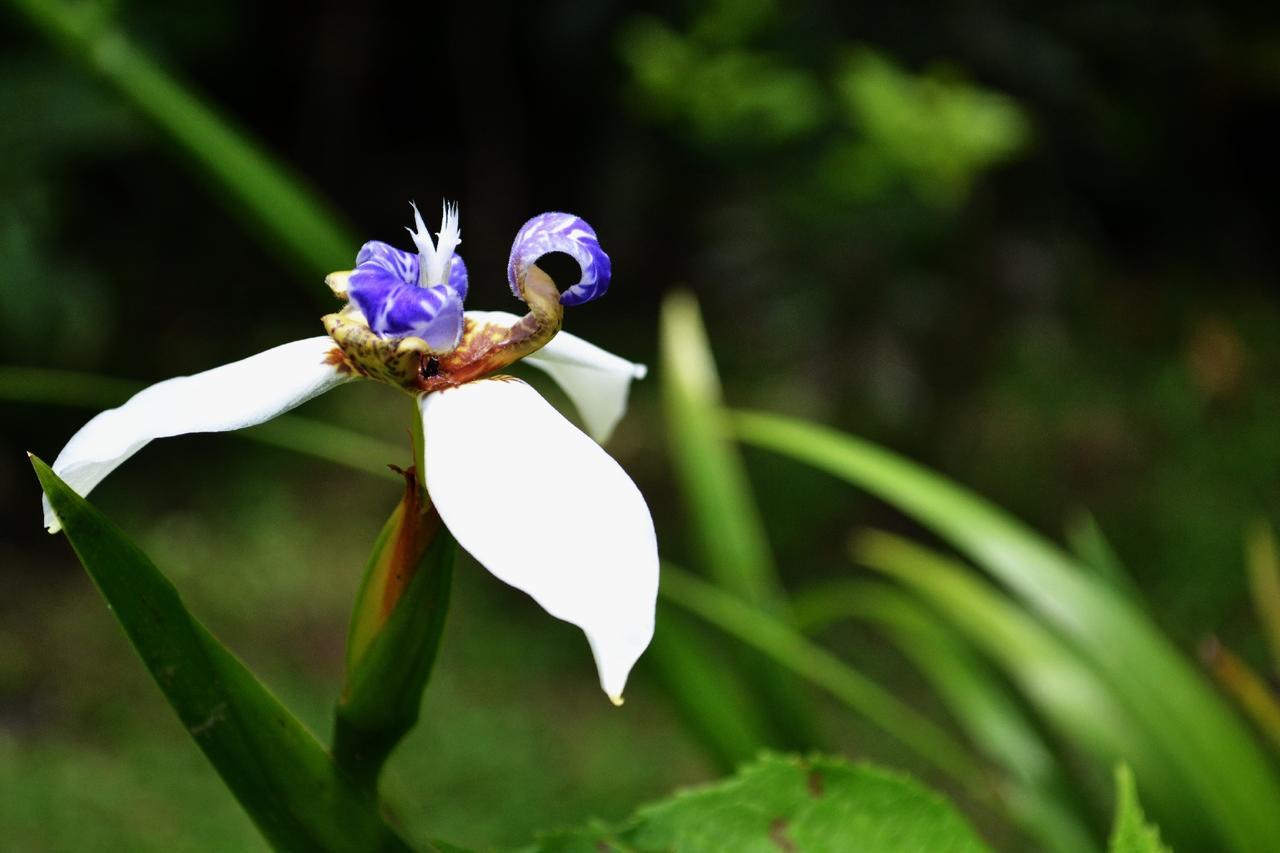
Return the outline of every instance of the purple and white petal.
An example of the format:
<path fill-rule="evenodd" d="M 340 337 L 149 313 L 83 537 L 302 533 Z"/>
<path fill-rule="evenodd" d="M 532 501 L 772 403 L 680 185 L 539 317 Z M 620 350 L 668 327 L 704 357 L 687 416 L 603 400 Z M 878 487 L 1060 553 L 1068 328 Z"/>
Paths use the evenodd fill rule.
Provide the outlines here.
<path fill-rule="evenodd" d="M 403 251 L 381 241 L 369 241 L 362 246 L 356 257 L 356 267 L 359 268 L 367 264 L 382 268 L 395 275 L 398 281 L 405 283 L 417 283 L 419 276 L 419 258 L 414 253 Z"/>
<path fill-rule="evenodd" d="M 399 274 L 374 261 L 366 261 L 358 266 L 347 278 L 346 289 L 347 297 L 370 321 L 381 313 L 392 297 L 393 292 L 403 288 L 416 286 L 402 280 Z"/>
<path fill-rule="evenodd" d="M 227 365 L 189 376 L 173 378 L 144 389 L 118 408 L 107 410 L 94 417 L 71 438 L 53 463 L 53 470 L 83 497 L 112 471 L 153 439 L 192 433 L 229 431 L 263 423 L 356 376 L 333 363 L 334 341 L 325 335 L 289 343 Z M 45 523 L 52 533 L 60 528 L 46 497 L 44 501 Z M 174 478 L 175 487 L 181 489 L 184 479 L 180 476 Z"/>
<path fill-rule="evenodd" d="M 481 380 L 423 396 L 422 405 L 426 441 L 425 478 L 428 491 L 443 520 L 460 545 L 497 578 L 531 595 L 549 614 L 579 626 L 588 637 L 604 692 L 619 704 L 629 672 L 652 638 L 659 572 L 655 530 L 645 499 L 622 467 L 524 382 L 507 378 Z"/>
<path fill-rule="evenodd" d="M 521 297 L 519 284 L 530 266 L 546 253 L 559 252 L 567 254 L 580 264 L 581 274 L 579 281 L 561 293 L 561 304 L 568 306 L 581 304 L 603 296 L 608 289 L 611 272 L 611 261 L 601 247 L 594 229 L 583 220 L 571 214 L 558 212 L 546 212 L 532 218 L 523 225 L 513 243 L 508 266 L 508 279 L 513 292 L 517 297 Z"/>
<path fill-rule="evenodd" d="M 365 315 L 371 329 L 380 335 L 387 337 L 402 337 L 411 336 L 421 338 L 436 352 L 448 352 L 457 345 L 463 331 L 463 304 L 457 293 L 446 284 L 427 288 L 402 284 L 388 290 L 380 304 L 370 312 L 357 298 L 353 291 L 352 298 Z"/>
<path fill-rule="evenodd" d="M 465 301 L 468 292 L 469 280 L 467 267 L 461 256 L 456 253 L 452 257 L 447 280 L 448 286 L 453 289 L 460 299 Z"/>

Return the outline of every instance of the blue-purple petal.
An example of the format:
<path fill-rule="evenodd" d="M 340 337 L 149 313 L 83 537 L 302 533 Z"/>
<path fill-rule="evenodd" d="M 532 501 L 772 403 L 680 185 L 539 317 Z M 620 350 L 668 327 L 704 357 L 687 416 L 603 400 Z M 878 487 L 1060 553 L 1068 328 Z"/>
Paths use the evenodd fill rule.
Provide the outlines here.
<path fill-rule="evenodd" d="M 520 297 L 519 284 L 530 266 L 542 256 L 552 252 L 560 252 L 570 255 L 580 266 L 581 276 L 579 281 L 561 293 L 560 303 L 567 306 L 585 303 L 604 295 L 610 283 L 611 265 L 609 257 L 601 247 L 594 229 L 583 220 L 571 214 L 559 212 L 546 212 L 532 218 L 522 226 L 513 244 L 508 267 L 508 279 L 514 295 Z"/>
<path fill-rule="evenodd" d="M 420 337 L 434 350 L 447 351 L 456 346 L 463 328 L 463 304 L 468 288 L 468 273 L 462 258 L 455 253 L 452 259 L 447 283 L 428 288 L 418 287 L 419 259 L 416 254 L 400 250 L 382 241 L 368 241 L 357 255 L 357 266 L 348 280 L 347 291 L 350 299 L 364 315 L 371 329 L 384 337 Z"/>
<path fill-rule="evenodd" d="M 408 284 L 416 284 L 419 276 L 419 260 L 416 254 L 400 250 L 383 241 L 368 241 L 362 246 L 356 257 L 356 267 L 360 268 L 369 265 L 380 267 L 395 275 L 399 281 Z"/>
<path fill-rule="evenodd" d="M 402 285 L 392 291 L 376 322 L 369 323 L 376 333 L 390 337 L 414 336 L 423 339 L 434 350 L 441 352 L 452 350 L 460 340 L 463 329 L 463 303 L 457 293 L 446 284 L 424 289 L 413 285 Z"/>
<path fill-rule="evenodd" d="M 448 286 L 454 290 L 460 300 L 465 300 L 468 292 L 469 280 L 467 268 L 461 256 L 455 252 L 452 257 L 447 280 Z"/>

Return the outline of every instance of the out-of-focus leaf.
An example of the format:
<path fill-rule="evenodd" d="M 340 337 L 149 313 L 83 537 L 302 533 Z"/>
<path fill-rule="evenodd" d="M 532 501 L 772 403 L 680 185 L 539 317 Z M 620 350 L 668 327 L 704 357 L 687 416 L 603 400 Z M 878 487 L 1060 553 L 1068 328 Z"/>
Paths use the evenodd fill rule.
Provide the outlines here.
<path fill-rule="evenodd" d="M 1246 563 L 1251 595 L 1260 625 L 1268 644 L 1273 672 L 1280 674 L 1280 567 L 1273 530 L 1266 521 L 1259 520 L 1250 527 L 1246 535 Z"/>
<path fill-rule="evenodd" d="M 680 853 L 810 851 L 856 850 L 860 853 L 964 853 L 988 849 L 959 813 L 945 800 L 906 777 L 866 765 L 853 765 L 836 758 L 765 756 L 729 780 L 676 794 L 673 798 L 641 809 L 625 825 L 615 828 L 597 824 L 581 830 L 548 835 L 524 853 L 676 851 Z"/>
<path fill-rule="evenodd" d="M 1132 725 L 1127 712 L 1115 702 L 1105 684 L 1064 642 L 958 561 L 886 532 L 868 531 L 856 538 L 851 555 L 856 562 L 894 577 L 920 594 L 975 645 L 1000 665 L 1046 719 L 1062 732 L 1109 765 L 1121 756 L 1132 756 L 1143 747 L 1143 734 Z"/>
<path fill-rule="evenodd" d="M 655 671 L 669 694 L 677 712 L 702 745 L 722 768 L 728 771 L 755 757 L 766 739 L 767 728 L 736 670 L 717 657 L 704 640 L 684 618 L 669 606 L 659 606 L 654 640 L 643 659 Z"/>
<path fill-rule="evenodd" d="M 1083 566 L 1094 571 L 1098 577 L 1110 584 L 1114 590 L 1128 597 L 1136 604 L 1141 605 L 1141 595 L 1130 574 L 1106 537 L 1092 514 L 1085 510 L 1076 514 L 1066 526 L 1065 534 L 1068 545 Z"/>
<path fill-rule="evenodd" d="M 944 731 L 829 652 L 806 639 L 795 630 L 735 596 L 664 561 L 660 595 L 773 659 L 796 675 L 823 689 L 897 739 L 940 770 L 976 791 L 982 791 L 981 771 L 965 748 Z"/>
<path fill-rule="evenodd" d="M 294 414 L 287 414 L 252 428 L 234 431 L 231 435 L 294 451 L 379 477 L 396 477 L 385 465 L 389 462 L 404 458 L 406 449 L 354 431 Z M 23 403 L 34 403 L 94 408 L 106 408 L 118 405 L 143 387 L 141 383 L 89 373 L 40 368 L 0 366 L 0 400 Z"/>
<path fill-rule="evenodd" d="M 12 5 L 26 16 L 33 24 L 109 84 L 174 143 L 252 220 L 265 245 L 272 251 L 286 250 L 299 272 L 298 281 L 311 287 L 317 300 L 329 295 L 313 283 L 328 272 L 350 266 L 358 243 L 319 197 L 224 117 L 163 69 L 111 22 L 102 3 L 59 0 L 14 0 Z"/>
<path fill-rule="evenodd" d="M 1267 738 L 1274 749 L 1280 752 L 1280 696 L 1257 672 L 1216 638 L 1211 637 L 1201 645 L 1201 656 L 1206 666 L 1225 692 L 1233 697 L 1263 735 Z"/>
<path fill-rule="evenodd" d="M 699 546 L 700 562 L 720 586 L 785 622 L 789 618 L 786 599 L 738 449 L 727 435 L 719 381 L 696 301 L 686 292 L 670 295 L 663 304 L 661 330 L 661 377 L 668 438 L 693 540 Z M 805 749 L 815 745 L 817 734 L 803 688 L 770 663 L 752 656 L 744 662 L 748 679 L 764 701 L 765 718 L 774 723 L 776 745 Z"/>
<path fill-rule="evenodd" d="M 1169 849 L 1161 842 L 1159 829 L 1146 821 L 1138 799 L 1133 773 L 1127 765 L 1121 764 L 1115 769 L 1116 793 L 1116 812 L 1109 847 L 1110 853 L 1170 853 Z"/>
<path fill-rule="evenodd" d="M 868 196 L 880 185 L 906 180 L 925 201 L 948 206 L 961 200 L 980 171 L 1017 153 L 1029 137 L 1029 125 L 1022 111 L 1010 97 L 937 74 L 909 74 L 875 51 L 860 48 L 851 53 L 835 79 L 835 89 L 859 140 L 827 161 L 835 179 L 859 196 Z"/>
<path fill-rule="evenodd" d="M 32 457 L 34 468 L 75 552 L 184 725 L 266 838 L 280 850 L 409 850 L 408 846 L 382 819 L 376 799 L 341 773 L 317 740 L 276 700 L 258 680 L 187 611 L 174 588 L 149 559 L 100 513 L 63 483 L 43 462 Z"/>
<path fill-rule="evenodd" d="M 1065 853 L 1090 853 L 1098 848 L 1080 814 L 1080 804 L 1054 754 L 1033 721 L 986 664 L 973 653 L 967 643 L 903 591 L 879 582 L 840 580 L 814 585 L 793 597 L 794 613 L 807 634 L 818 631 L 830 623 L 852 618 L 880 625 L 935 689 L 942 702 L 983 756 L 1007 773 L 1007 778 L 997 783 L 999 796 L 1012 819 L 1045 849 Z"/>
<path fill-rule="evenodd" d="M 405 493 L 375 543 L 353 611 L 348 637 L 346 685 L 336 709 L 332 752 L 337 763 L 353 777 L 373 788 L 388 755 L 417 722 L 422 695 L 434 664 L 448 608 L 456 543 L 425 496 L 413 468 L 405 473 Z"/>
<path fill-rule="evenodd" d="M 989 503 L 937 475 L 886 450 L 831 429 L 775 414 L 740 412 L 735 421 L 738 436 L 750 444 L 794 457 L 868 490 L 919 520 L 1009 587 L 1027 606 L 1061 633 L 1131 715 L 1172 769 L 1166 785 L 1182 790 L 1178 805 L 1161 803 L 1163 823 L 1172 831 L 1175 822 L 1190 837 L 1213 833 L 1219 845 L 1241 850 L 1272 849 L 1280 844 L 1280 782 L 1254 737 L 1142 611 L 1076 565 L 1061 551 Z"/>

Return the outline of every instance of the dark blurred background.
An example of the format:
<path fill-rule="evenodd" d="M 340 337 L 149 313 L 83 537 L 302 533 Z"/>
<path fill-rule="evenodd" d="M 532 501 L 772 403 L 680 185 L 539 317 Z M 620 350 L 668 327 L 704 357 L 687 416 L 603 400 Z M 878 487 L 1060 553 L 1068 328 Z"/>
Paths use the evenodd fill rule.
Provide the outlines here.
<path fill-rule="evenodd" d="M 403 243 L 410 201 L 459 200 L 474 308 L 517 310 L 502 278 L 510 238 L 530 214 L 571 209 L 595 225 L 615 265 L 609 298 L 567 313 L 566 328 L 633 360 L 655 363 L 658 301 L 674 287 L 690 288 L 700 300 L 730 404 L 794 413 L 871 439 L 945 472 L 1056 538 L 1087 509 L 1109 537 L 1162 625 L 1185 650 L 1213 631 L 1248 653 L 1258 650 L 1241 568 L 1241 531 L 1255 517 L 1280 518 L 1280 323 L 1276 127 L 1280 122 L 1280 10 L 1268 3 L 880 4 L 751 0 L 664 3 L 273 4 L 183 1 L 110 7 L 120 28 L 327 198 L 357 236 Z M 244 218 L 199 169 L 111 90 L 5 6 L 0 10 L 0 361 L 150 381 L 213 366 L 318 331 L 331 302 L 319 273 Z M 37 485 L 22 450 L 51 458 L 93 409 L 0 401 L 0 828 L 36 849 L 231 849 L 258 842 L 146 678 L 64 542 L 41 531 Z M 602 703 L 581 637 L 467 563 L 420 728 L 396 759 L 391 786 L 409 821 L 470 843 L 517 842 L 537 826 L 626 813 L 631 802 L 713 774 L 642 666 L 623 713 Z M 107 482 L 94 497 L 171 574 L 197 611 L 321 731 L 341 675 L 342 632 L 368 544 L 397 497 L 394 485 L 223 435 L 159 441 Z M 846 573 L 845 541 L 859 524 L 904 525 L 886 509 L 820 474 L 749 453 L 752 477 L 787 584 Z M 642 383 L 612 449 L 651 499 L 664 552 L 679 559 L 686 548 L 653 383 Z M 309 406 L 307 413 L 403 443 L 403 406 L 379 388 L 351 387 Z M 842 721 L 829 723 L 856 755 L 877 750 Z M 868 637 L 856 659 L 894 678 Z M 97 840 L 83 841 L 77 819 L 97 824 Z"/>

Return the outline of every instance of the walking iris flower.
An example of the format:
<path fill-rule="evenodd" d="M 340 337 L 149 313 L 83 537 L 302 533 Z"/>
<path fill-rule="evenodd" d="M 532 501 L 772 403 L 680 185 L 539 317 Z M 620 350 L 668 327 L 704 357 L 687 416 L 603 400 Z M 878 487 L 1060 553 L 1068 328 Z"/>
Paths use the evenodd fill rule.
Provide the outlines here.
<path fill-rule="evenodd" d="M 560 330 L 564 307 L 596 300 L 607 292 L 612 267 L 593 230 L 585 221 L 566 213 L 544 213 L 529 220 L 516 235 L 507 267 L 511 290 L 530 310 L 522 317 L 504 312 L 463 312 L 469 276 L 457 249 L 461 241 L 456 207 L 445 207 L 434 243 L 415 206 L 414 254 L 374 240 L 361 247 L 354 270 L 330 274 L 325 281 L 346 306 L 322 319 L 328 335 L 288 343 L 228 365 L 152 385 L 120 406 L 97 415 L 71 438 L 52 469 L 82 496 L 152 439 L 191 433 L 228 431 L 260 424 L 348 381 L 373 378 L 417 397 L 425 436 L 424 479 L 429 497 L 458 543 L 499 579 L 526 592 L 552 615 L 581 627 L 588 638 L 606 694 L 619 703 L 628 673 L 652 638 L 658 579 L 656 539 L 648 507 L 631 478 L 600 447 L 623 414 L 631 380 L 644 377 L 645 369 Z M 526 383 L 500 373 L 519 359 L 550 374 L 576 407 L 591 437 L 570 423 Z M 580 265 L 581 279 L 562 293 L 535 261 L 552 251 L 571 255 Z M 45 498 L 45 524 L 52 533 L 60 526 Z"/>

